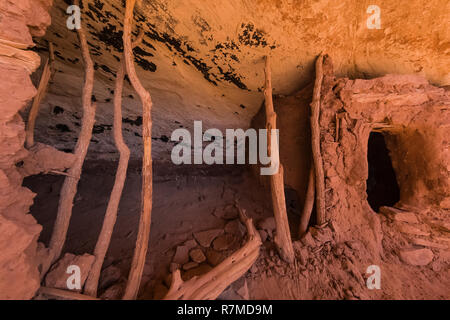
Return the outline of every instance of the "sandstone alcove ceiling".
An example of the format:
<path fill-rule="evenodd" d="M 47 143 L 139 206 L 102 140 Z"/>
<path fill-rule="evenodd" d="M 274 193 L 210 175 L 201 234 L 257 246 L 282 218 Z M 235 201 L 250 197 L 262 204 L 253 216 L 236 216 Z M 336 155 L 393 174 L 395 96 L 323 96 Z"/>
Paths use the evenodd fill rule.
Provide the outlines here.
<path fill-rule="evenodd" d="M 450 273 L 450 75 L 450 3 L 442 0 L 413 0 L 402 6 L 389 1 L 235 0 L 226 1 L 172 0 L 25 0 L 0 2 L 0 279 L 0 299 L 74 300 L 193 299 L 243 300 L 258 299 L 450 299 Z M 196 141 L 195 125 L 202 121 L 198 150 L 203 146 L 201 162 L 176 163 L 171 150 L 188 142 L 170 140 L 175 129 L 186 129 Z M 81 28 L 71 31 L 67 24 L 71 5 L 81 9 Z M 373 6 L 379 9 L 380 27 L 368 27 Z M 228 129 L 239 129 L 242 136 L 228 146 Z M 260 135 L 265 129 L 278 129 L 280 137 Z M 247 148 L 238 162 L 238 148 Z"/>
<path fill-rule="evenodd" d="M 269 53 L 273 56 L 273 72 L 274 94 L 289 95 L 313 79 L 313 61 L 322 50 L 333 57 L 337 74 L 363 78 L 392 73 L 423 75 L 436 85 L 450 85 L 449 67 L 449 4 L 445 1 L 413 1 L 404 7 L 388 1 L 379 1 L 383 29 L 370 31 L 366 26 L 368 3 L 356 1 L 223 1 L 144 1 L 137 9 L 135 20 L 145 33 L 143 42 L 134 50 L 138 73 L 146 87 L 151 90 L 154 103 L 154 153 L 156 161 L 167 160 L 171 144 L 168 140 L 172 131 L 181 126 L 192 129 L 194 120 L 203 120 L 205 127 L 230 128 L 247 128 L 263 101 L 262 89 L 264 84 L 263 57 Z M 80 116 L 76 98 L 79 94 L 83 73 L 76 34 L 66 28 L 68 1 L 55 1 L 51 11 L 52 23 L 44 37 L 37 39 L 37 48 L 45 55 L 50 40 L 55 46 L 57 72 L 53 79 L 37 125 L 39 140 L 69 150 L 74 144 Z M 114 78 L 123 46 L 121 41 L 123 26 L 124 3 L 120 0 L 106 1 L 84 1 L 83 18 L 96 71 L 96 82 L 93 93 L 99 106 L 98 115 L 90 157 L 108 157 L 115 150 L 111 139 L 112 105 Z M 139 145 L 141 115 L 137 96 L 131 92 L 130 83 L 125 83 L 124 102 L 124 115 L 125 139 L 130 146 Z"/>

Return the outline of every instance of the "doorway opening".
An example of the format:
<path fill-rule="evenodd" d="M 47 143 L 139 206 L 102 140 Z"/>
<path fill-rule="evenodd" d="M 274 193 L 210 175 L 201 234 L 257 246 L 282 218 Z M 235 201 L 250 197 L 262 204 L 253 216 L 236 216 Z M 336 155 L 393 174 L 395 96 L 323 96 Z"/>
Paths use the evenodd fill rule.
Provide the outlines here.
<path fill-rule="evenodd" d="M 385 140 L 384 133 L 372 132 L 370 134 L 368 145 L 368 161 L 369 173 L 367 181 L 367 199 L 369 204 L 374 211 L 378 213 L 380 206 L 392 206 L 400 200 L 400 190 L 397 181 L 396 176 Z"/>

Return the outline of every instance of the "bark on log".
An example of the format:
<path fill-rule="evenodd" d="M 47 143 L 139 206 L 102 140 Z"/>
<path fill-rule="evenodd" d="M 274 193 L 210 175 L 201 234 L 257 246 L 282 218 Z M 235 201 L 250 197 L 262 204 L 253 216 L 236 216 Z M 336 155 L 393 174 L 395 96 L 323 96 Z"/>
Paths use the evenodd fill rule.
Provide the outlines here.
<path fill-rule="evenodd" d="M 214 268 L 205 274 L 200 276 L 196 276 L 185 282 L 181 279 L 180 270 L 173 271 L 172 280 L 171 286 L 164 300 L 214 300 L 232 283 L 238 279 L 247 272 L 259 256 L 260 247 L 262 243 L 259 233 L 254 226 L 252 220 L 246 216 L 245 211 L 238 207 L 242 222 L 247 226 L 248 238 L 246 244 L 240 249 L 234 253 Z"/>
<path fill-rule="evenodd" d="M 320 225 L 326 222 L 325 201 L 324 173 L 321 153 L 320 138 L 320 125 L 319 121 L 320 115 L 320 103 L 321 89 L 323 78 L 323 61 L 324 57 L 321 53 L 316 61 L 315 68 L 316 66 L 316 75 L 313 94 L 313 97 L 311 105 L 311 119 L 312 149 L 315 172 L 316 198 L 316 204 L 317 224 Z"/>
<path fill-rule="evenodd" d="M 300 219 L 299 230 L 299 237 L 302 237 L 306 233 L 309 223 L 314 204 L 315 200 L 315 170 L 312 162 L 309 174 L 308 184 L 306 196 L 304 205 Z"/>
<path fill-rule="evenodd" d="M 40 80 L 36 96 L 34 98 L 28 117 L 26 128 L 26 138 L 25 145 L 27 149 L 31 148 L 34 144 L 34 132 L 36 119 L 38 114 L 41 102 L 44 97 L 47 90 L 48 86 L 52 73 L 52 67 L 54 60 L 53 44 L 49 41 L 49 58 L 46 60 Z"/>
<path fill-rule="evenodd" d="M 118 209 L 126 177 L 130 155 L 130 151 L 123 138 L 122 129 L 122 96 L 125 73 L 125 64 L 122 56 L 117 74 L 114 96 L 114 116 L 113 131 L 115 144 L 119 152 L 119 163 L 116 173 L 115 180 L 106 211 L 104 221 L 102 227 L 94 252 L 95 259 L 85 284 L 84 289 L 84 293 L 94 297 L 96 297 L 101 270 L 110 242 L 117 216 Z M 143 33 L 141 33 L 137 41 L 133 44 L 133 48 L 141 42 Z"/>
<path fill-rule="evenodd" d="M 52 263 L 58 259 L 64 245 L 72 213 L 73 201 L 77 192 L 77 188 L 82 172 L 82 168 L 92 136 L 93 127 L 95 122 L 96 106 L 91 100 L 94 81 L 94 66 L 90 56 L 88 43 L 83 28 L 76 31 L 79 37 L 81 50 L 85 68 L 85 80 L 82 95 L 82 101 L 83 113 L 81 129 L 75 149 L 75 162 L 69 170 L 61 190 L 57 215 L 52 235 L 50 240 L 48 257 L 42 266 L 41 279 L 45 276 Z"/>
<path fill-rule="evenodd" d="M 143 108 L 143 139 L 144 149 L 143 156 L 142 179 L 141 213 L 138 233 L 135 250 L 132 262 L 127 284 L 123 298 L 124 300 L 136 299 L 138 292 L 146 257 L 150 233 L 152 202 L 152 169 L 151 146 L 151 134 L 152 122 L 151 115 L 152 103 L 150 94 L 142 85 L 135 71 L 131 39 L 131 34 L 133 22 L 133 14 L 136 0 L 127 0 L 126 5 L 123 40 L 126 70 L 132 85 L 140 97 Z"/>
<path fill-rule="evenodd" d="M 283 167 L 280 162 L 279 165 L 278 172 L 270 176 L 270 184 L 274 214 L 276 223 L 276 235 L 274 241 L 282 259 L 289 263 L 294 262 L 294 253 L 289 226 L 285 201 L 284 186 Z M 271 130 L 276 128 L 276 114 L 274 110 L 272 96 L 271 70 L 270 57 L 267 55 L 265 63 L 265 91 L 264 89 L 265 99 L 266 126 L 268 137 L 268 156 L 274 153 L 279 163 L 279 148 L 277 140 L 275 143 L 275 150 L 271 150 L 272 143 L 271 140 Z"/>

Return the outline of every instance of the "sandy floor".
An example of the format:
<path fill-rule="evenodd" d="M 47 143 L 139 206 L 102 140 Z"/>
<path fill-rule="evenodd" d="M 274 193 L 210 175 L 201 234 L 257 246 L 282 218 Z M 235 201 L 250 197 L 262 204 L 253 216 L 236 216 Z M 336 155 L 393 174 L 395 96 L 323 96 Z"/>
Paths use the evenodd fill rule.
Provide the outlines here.
<path fill-rule="evenodd" d="M 263 244 L 260 256 L 252 269 L 223 293 L 220 299 L 369 299 L 450 299 L 450 277 L 445 255 L 448 250 L 433 250 L 438 258 L 433 264 L 423 267 L 407 266 L 398 259 L 397 251 L 406 241 L 385 218 L 381 218 L 384 234 L 382 263 L 382 290 L 368 290 L 365 286 L 365 267 L 370 258 L 358 243 L 337 242 L 331 238 L 324 243 L 305 244 L 304 240 L 295 242 L 297 260 L 294 265 L 287 265 L 278 258 L 270 237 Z M 196 169 L 187 174 L 169 169 L 155 176 L 150 247 L 141 288 L 140 299 L 160 298 L 167 289 L 169 267 L 177 247 L 191 239 L 196 232 L 224 227 L 229 220 L 220 218 L 218 214 L 237 199 L 257 225 L 261 219 L 271 216 L 271 207 L 268 195 L 243 167 Z M 76 254 L 92 253 L 98 235 L 114 178 L 114 168 L 106 163 L 89 163 L 83 173 L 75 203 L 66 245 L 64 251 Z M 129 171 L 110 248 L 103 269 L 113 266 L 121 272 L 114 280 L 116 289 L 122 286 L 127 275 L 136 237 L 139 214 L 141 180 L 137 165 L 132 165 Z M 44 227 L 40 240 L 47 245 L 54 220 L 63 177 L 47 175 L 27 178 L 24 184 L 38 194 L 31 212 Z M 290 222 L 294 233 L 298 220 L 295 201 L 288 200 Z M 108 298 L 117 293 L 108 282 Z M 246 240 L 242 237 L 237 246 Z M 105 290 L 106 286 L 100 290 L 100 294 Z"/>
<path fill-rule="evenodd" d="M 161 282 L 169 273 L 168 269 L 176 247 L 187 240 L 192 239 L 195 232 L 224 227 L 227 221 L 217 217 L 212 214 L 216 209 L 220 209 L 234 203 L 234 199 L 241 199 L 241 203 L 251 217 L 260 218 L 270 215 L 270 203 L 265 203 L 264 191 L 254 186 L 241 169 L 224 170 L 220 169 L 210 171 L 196 170 L 188 176 L 175 174 L 157 176 L 154 183 L 154 195 L 150 244 L 144 274 L 142 293 L 145 298 L 153 297 L 146 288 L 152 288 L 155 282 Z M 64 251 L 76 254 L 91 253 L 95 245 L 114 180 L 114 168 L 108 167 L 103 162 L 94 166 L 88 164 L 80 183 L 66 244 Z M 113 265 L 120 268 L 123 276 L 127 275 L 133 253 L 139 217 L 141 181 L 139 171 L 130 167 L 110 247 L 103 268 Z M 28 178 L 24 184 L 38 194 L 32 209 L 32 213 L 43 227 L 40 240 L 47 245 L 50 237 L 56 212 L 60 189 L 63 182 L 63 177 L 47 175 Z"/>

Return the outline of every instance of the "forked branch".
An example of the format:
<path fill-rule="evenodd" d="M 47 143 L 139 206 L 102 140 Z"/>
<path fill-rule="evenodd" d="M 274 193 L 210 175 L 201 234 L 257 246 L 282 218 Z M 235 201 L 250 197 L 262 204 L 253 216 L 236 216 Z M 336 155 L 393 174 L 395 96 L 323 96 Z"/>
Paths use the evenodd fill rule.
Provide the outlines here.
<path fill-rule="evenodd" d="M 90 296 L 96 297 L 101 270 L 110 242 L 117 216 L 118 209 L 126 177 L 130 155 L 130 151 L 123 138 L 122 129 L 122 96 L 125 73 L 125 64 L 122 57 L 118 68 L 114 96 L 114 116 L 113 131 L 115 144 L 119 152 L 119 163 L 116 173 L 115 180 L 106 211 L 104 221 L 102 227 L 94 252 L 95 259 L 92 267 L 90 271 L 83 291 Z M 143 32 L 134 43 L 133 47 L 139 44 L 142 39 Z"/>
<path fill-rule="evenodd" d="M 240 218 L 247 228 L 248 238 L 246 244 L 240 249 L 234 253 L 206 274 L 200 276 L 196 276 L 185 282 L 181 278 L 180 271 L 176 270 L 172 275 L 172 281 L 171 286 L 164 300 L 214 300 L 232 283 L 238 279 L 247 272 L 259 256 L 260 247 L 262 243 L 259 233 L 255 228 L 251 219 L 246 216 L 245 211 L 238 207 L 240 214 Z"/>
<path fill-rule="evenodd" d="M 94 66 L 90 56 L 87 40 L 83 28 L 77 30 L 85 68 L 85 80 L 82 92 L 82 101 L 83 113 L 81 129 L 74 152 L 75 160 L 72 166 L 68 171 L 61 190 L 57 215 L 52 235 L 50 240 L 48 258 L 44 262 L 42 268 L 41 277 L 44 277 L 53 262 L 59 258 L 66 239 L 69 224 L 72 213 L 73 201 L 77 192 L 77 188 L 82 172 L 82 168 L 87 152 L 92 135 L 93 128 L 95 121 L 96 105 L 91 102 L 94 80 Z"/>

